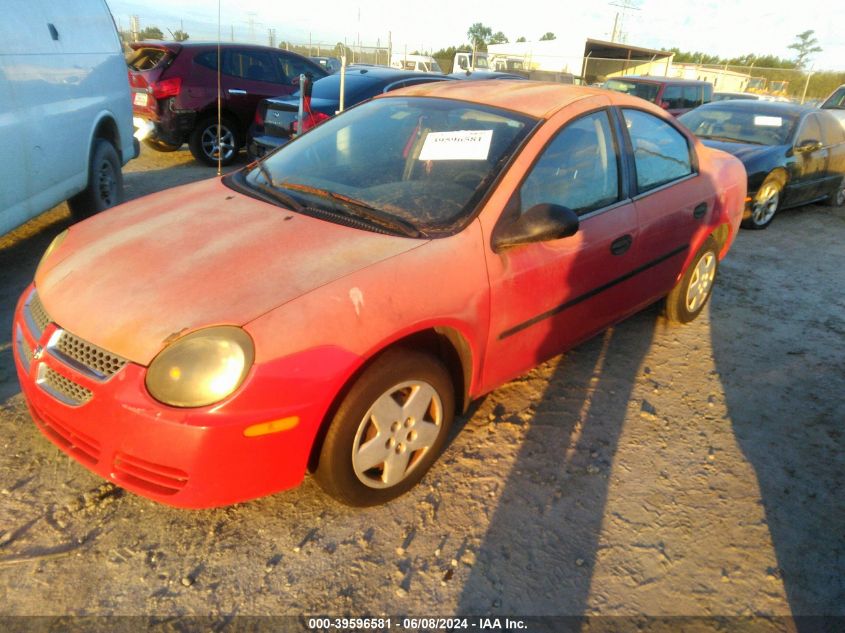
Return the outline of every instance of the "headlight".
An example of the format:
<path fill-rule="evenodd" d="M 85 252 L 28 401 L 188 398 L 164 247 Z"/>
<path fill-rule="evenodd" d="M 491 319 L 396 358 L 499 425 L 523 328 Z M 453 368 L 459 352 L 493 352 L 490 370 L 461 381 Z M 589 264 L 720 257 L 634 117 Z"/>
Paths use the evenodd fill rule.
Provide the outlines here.
<path fill-rule="evenodd" d="M 59 247 L 66 237 L 68 233 L 67 228 L 54 238 L 43 254 L 36 270 L 36 277 L 38 272 L 54 251 Z"/>
<path fill-rule="evenodd" d="M 254 361 L 254 348 L 250 336 L 242 329 L 232 326 L 217 326 L 196 331 L 173 342 L 155 357 L 147 370 L 146 386 L 150 394 L 157 400 L 165 404 L 180 407 L 200 407 L 215 403 L 227 397 L 241 385 Z"/>

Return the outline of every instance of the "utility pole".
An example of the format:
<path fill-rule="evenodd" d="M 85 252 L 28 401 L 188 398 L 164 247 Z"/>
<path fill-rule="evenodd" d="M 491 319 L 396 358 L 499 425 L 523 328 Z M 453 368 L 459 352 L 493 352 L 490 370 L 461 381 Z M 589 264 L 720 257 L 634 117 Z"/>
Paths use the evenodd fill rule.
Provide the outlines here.
<path fill-rule="evenodd" d="M 616 2 L 609 2 L 610 6 L 618 7 L 623 11 L 616 13 L 611 41 L 623 43 L 627 42 L 627 33 L 623 30 L 625 18 L 627 17 L 627 12 L 632 10 L 639 11 L 641 0 L 619 0 Z"/>

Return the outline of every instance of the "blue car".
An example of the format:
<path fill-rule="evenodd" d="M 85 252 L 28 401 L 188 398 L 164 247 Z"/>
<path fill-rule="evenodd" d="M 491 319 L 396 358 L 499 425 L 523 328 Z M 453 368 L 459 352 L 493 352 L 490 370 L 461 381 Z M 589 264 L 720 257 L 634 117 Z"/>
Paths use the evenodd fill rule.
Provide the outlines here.
<path fill-rule="evenodd" d="M 268 152 L 287 143 L 297 131 L 296 126 L 299 108 L 300 95 L 298 91 L 289 96 L 267 99 L 260 102 L 256 111 L 255 119 L 248 133 L 247 150 L 251 160 L 262 157 Z M 361 64 L 348 66 L 345 73 L 345 107 L 349 107 L 382 93 L 417 84 L 438 81 L 451 81 L 449 77 L 428 73 Z M 313 83 L 310 106 L 311 113 L 305 122 L 305 130 L 337 114 L 340 102 L 340 72 L 317 80 Z"/>

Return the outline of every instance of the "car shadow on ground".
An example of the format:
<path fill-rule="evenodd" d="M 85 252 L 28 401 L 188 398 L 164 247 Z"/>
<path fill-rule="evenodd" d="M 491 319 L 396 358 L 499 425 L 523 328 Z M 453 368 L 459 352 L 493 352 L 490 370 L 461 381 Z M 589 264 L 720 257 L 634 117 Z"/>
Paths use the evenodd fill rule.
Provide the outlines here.
<path fill-rule="evenodd" d="M 841 277 L 841 262 L 820 259 L 813 249 L 789 249 L 792 234 L 800 224 L 809 224 L 821 239 L 835 244 L 845 233 L 830 212 L 814 213 L 804 209 L 778 217 L 775 224 L 763 233 L 741 234 L 742 244 L 756 258 L 770 264 L 764 269 L 753 266 L 741 267 L 729 259 L 723 267 L 720 284 L 730 292 L 715 292 L 710 306 L 712 347 L 736 441 L 755 473 L 778 566 L 767 570 L 768 579 L 781 581 L 799 632 L 825 630 L 817 620 L 802 620 L 800 616 L 845 616 L 845 541 L 845 502 L 841 491 L 845 488 L 845 353 L 845 305 L 837 279 Z M 817 270 L 815 278 L 796 279 L 791 265 L 771 266 L 778 256 L 801 270 Z M 841 630 L 842 621 L 829 630 Z"/>
<path fill-rule="evenodd" d="M 536 409 L 481 546 L 478 557 L 460 596 L 458 612 L 464 614 L 580 615 L 585 614 L 608 491 L 608 478 L 636 378 L 653 338 L 660 311 L 657 304 L 553 361 L 558 362 Z M 613 366 L 613 378 L 605 374 L 605 369 Z"/>

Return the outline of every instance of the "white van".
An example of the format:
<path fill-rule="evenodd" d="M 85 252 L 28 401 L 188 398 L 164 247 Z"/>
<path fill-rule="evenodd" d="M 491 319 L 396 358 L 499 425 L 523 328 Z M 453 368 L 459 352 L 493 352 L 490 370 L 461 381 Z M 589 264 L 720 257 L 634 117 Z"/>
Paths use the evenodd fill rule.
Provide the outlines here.
<path fill-rule="evenodd" d="M 434 58 L 428 55 L 408 54 L 398 54 L 394 53 L 391 57 L 391 67 L 400 69 L 430 73 L 434 73 L 443 74 L 442 69 Z"/>
<path fill-rule="evenodd" d="M 0 201 L 0 235 L 67 199 L 74 217 L 85 217 L 118 203 L 123 199 L 122 165 L 139 154 L 139 146 L 133 136 L 132 110 L 126 65 L 113 18 L 104 0 L 75 0 L 69 3 L 50 0 L 3 0 L 3 18 L 0 22 Z"/>

